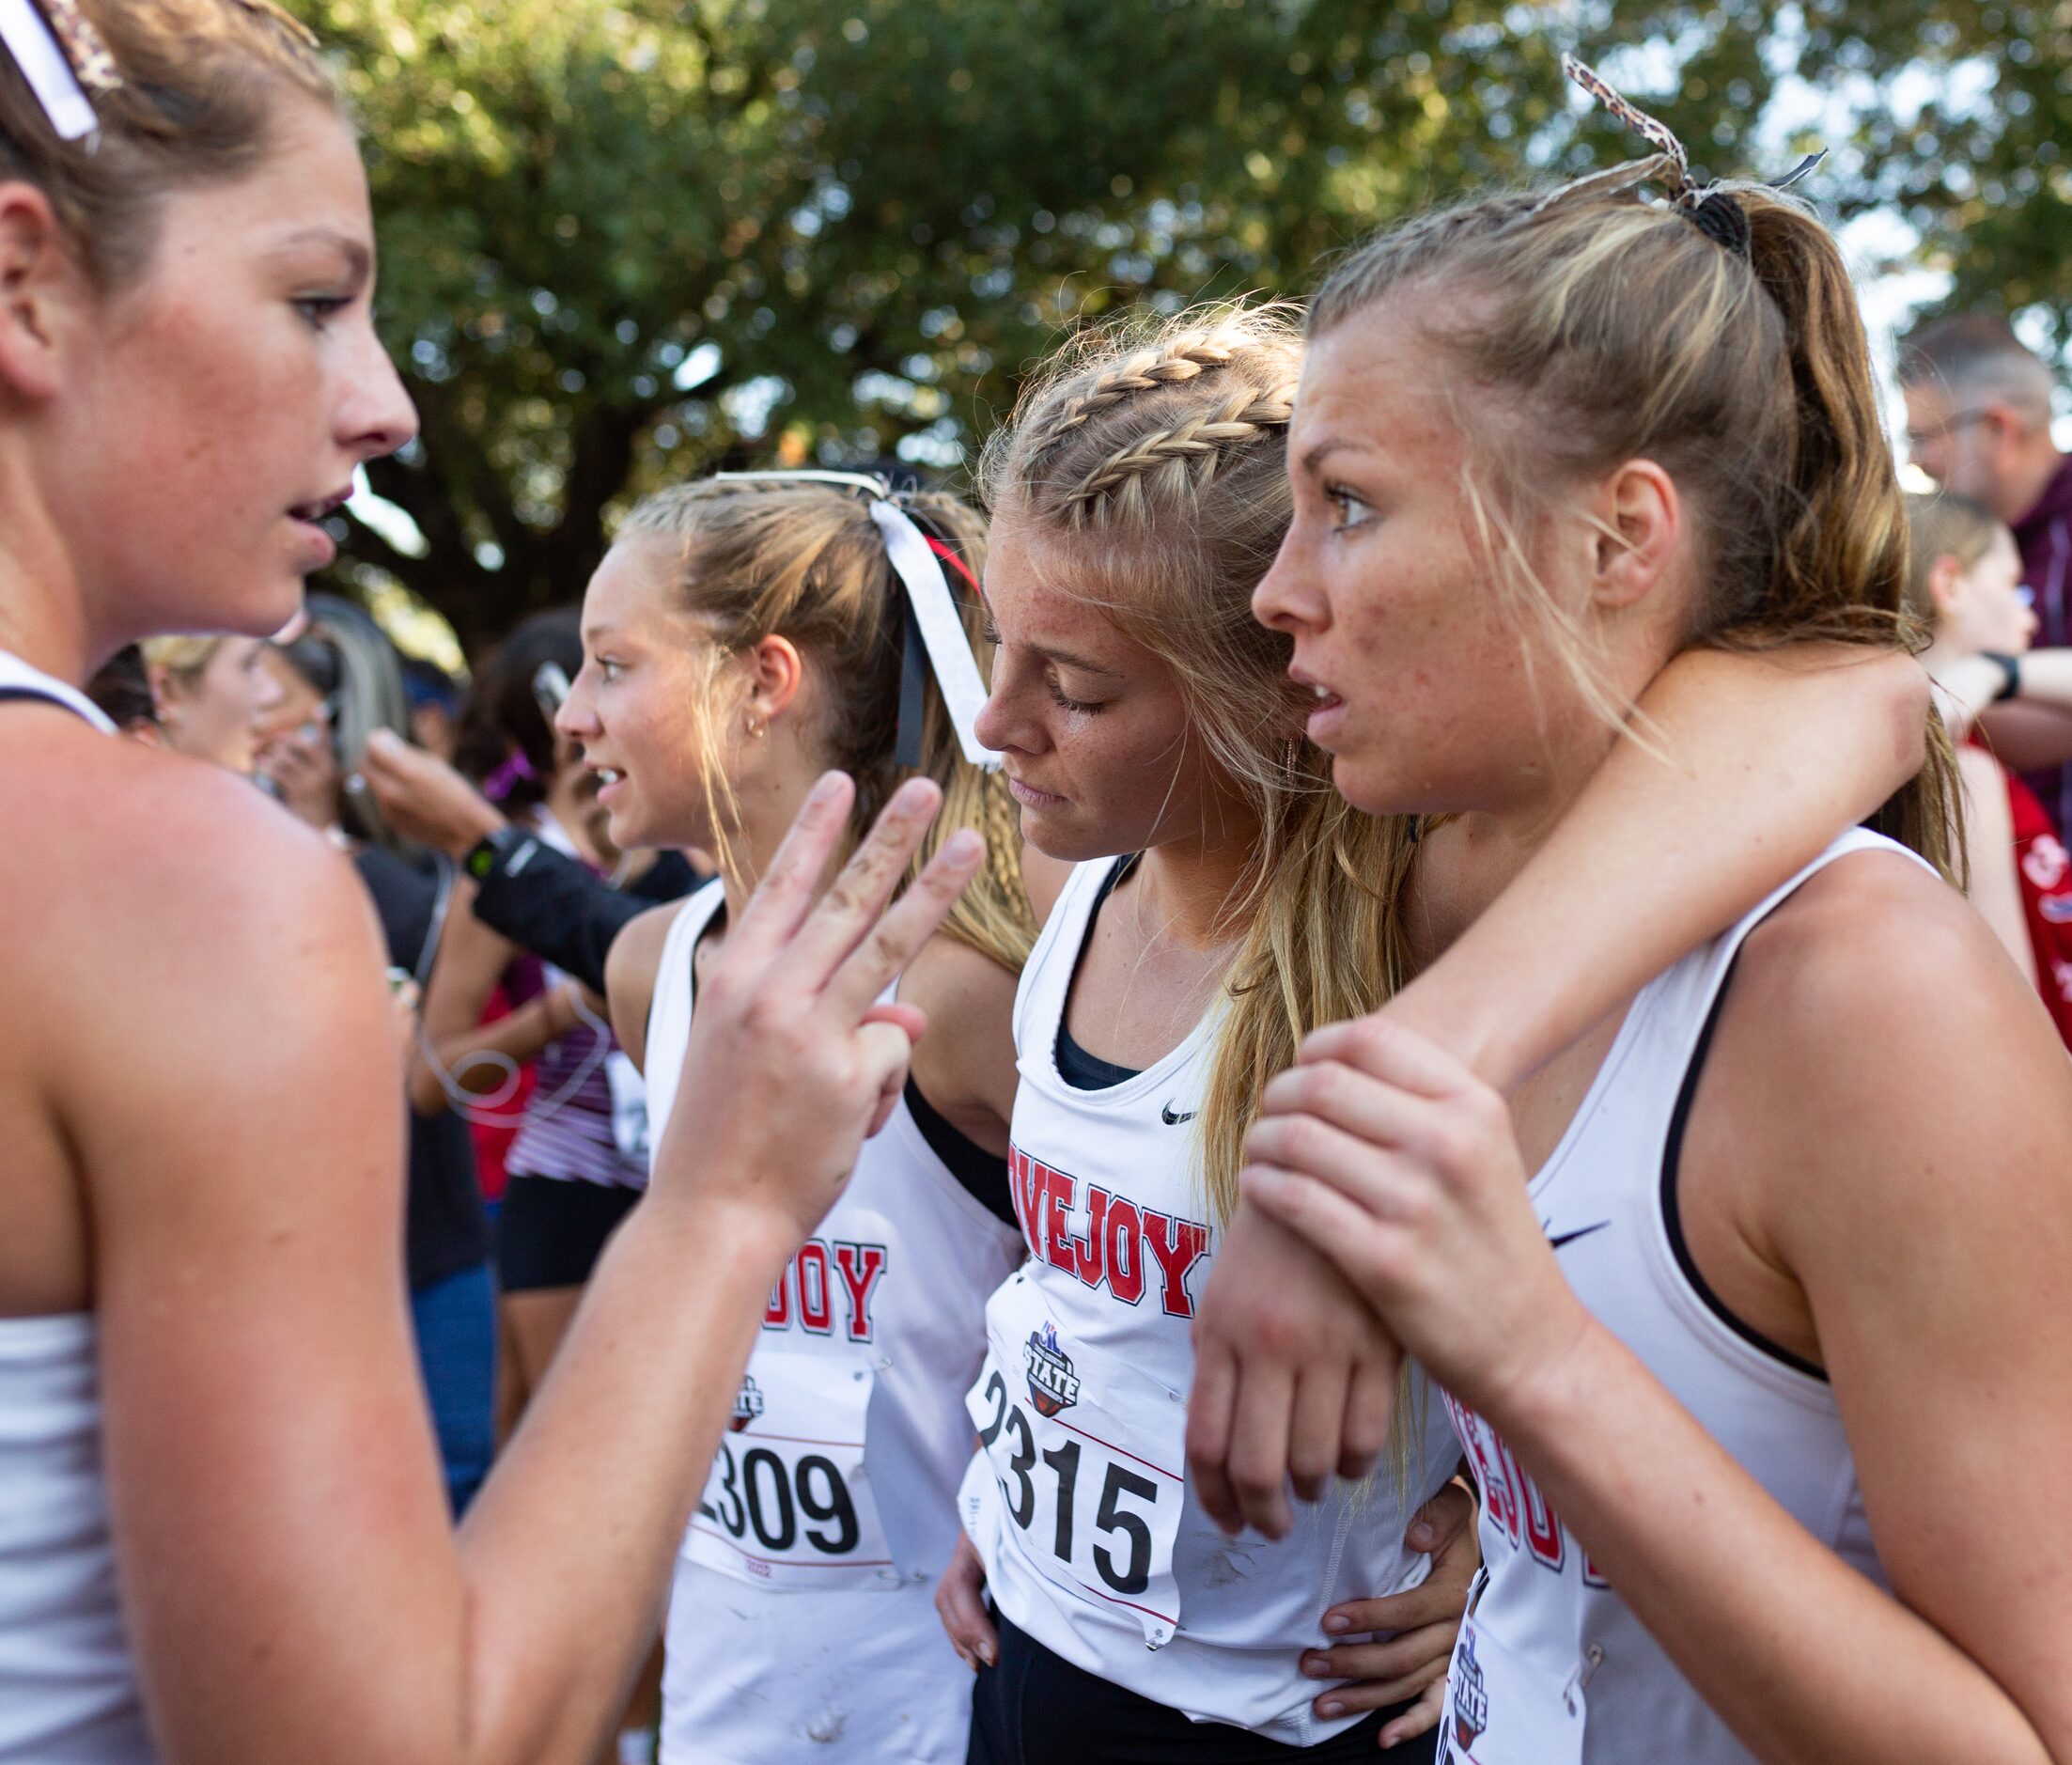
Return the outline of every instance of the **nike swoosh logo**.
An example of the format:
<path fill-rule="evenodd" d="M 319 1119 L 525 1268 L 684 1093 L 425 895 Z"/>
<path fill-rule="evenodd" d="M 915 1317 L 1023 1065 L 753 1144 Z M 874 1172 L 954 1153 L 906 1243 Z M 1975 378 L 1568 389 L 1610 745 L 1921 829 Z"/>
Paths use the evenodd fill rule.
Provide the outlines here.
<path fill-rule="evenodd" d="M 1175 1113 L 1169 1101 L 1161 1109 L 1161 1118 L 1166 1125 L 1178 1125 L 1192 1119 L 1198 1112 L 1192 1111 L 1181 1114 Z"/>
<path fill-rule="evenodd" d="M 1549 1237 L 1550 1248 L 1557 1251 L 1566 1245 L 1579 1239 L 1606 1228 L 1612 1222 L 1606 1220 L 1556 1236 Z"/>

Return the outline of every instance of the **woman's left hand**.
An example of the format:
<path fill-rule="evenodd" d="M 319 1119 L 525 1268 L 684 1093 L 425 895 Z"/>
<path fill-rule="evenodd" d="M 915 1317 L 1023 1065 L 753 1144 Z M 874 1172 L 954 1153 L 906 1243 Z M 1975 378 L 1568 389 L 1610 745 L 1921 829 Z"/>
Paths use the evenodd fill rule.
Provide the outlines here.
<path fill-rule="evenodd" d="M 1472 1582 L 1480 1564 L 1474 1499 L 1461 1483 L 1448 1484 L 1416 1512 L 1405 1537 L 1410 1548 L 1431 1555 L 1431 1571 L 1418 1586 L 1392 1596 L 1344 1602 L 1325 1614 L 1322 1627 L 1329 1632 L 1371 1638 L 1304 1652 L 1301 1668 L 1309 1678 L 1348 1680 L 1318 1695 L 1312 1708 L 1324 1720 L 1416 1701 L 1384 1726 L 1379 1740 L 1384 1749 L 1424 1733 L 1437 1724 L 1443 1701 L 1444 1682 Z M 1372 1640 L 1376 1632 L 1389 1632 L 1385 1640 Z"/>
<path fill-rule="evenodd" d="M 1406 1349 L 1452 1396 L 1487 1414 L 1502 1414 L 1509 1395 L 1530 1385 L 1589 1330 L 1590 1320 L 1563 1277 L 1532 1207 L 1508 1111 L 1503 1098 L 1436 1043 L 1380 1016 L 1327 1026 L 1305 1039 L 1297 1065 L 1273 1078 L 1263 1093 L 1261 1117 L 1248 1138 L 1242 1193 L 1328 1256 L 1366 1297 Z"/>

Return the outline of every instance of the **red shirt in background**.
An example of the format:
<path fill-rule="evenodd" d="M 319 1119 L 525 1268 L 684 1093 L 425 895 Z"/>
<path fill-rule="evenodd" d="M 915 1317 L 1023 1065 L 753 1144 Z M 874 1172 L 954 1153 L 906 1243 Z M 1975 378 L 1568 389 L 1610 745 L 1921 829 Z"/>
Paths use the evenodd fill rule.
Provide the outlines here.
<path fill-rule="evenodd" d="M 2022 778 L 2007 773 L 2017 873 L 2041 993 L 2068 1048 L 2072 1048 L 2072 860 L 2042 803 Z"/>
<path fill-rule="evenodd" d="M 475 1147 L 478 1185 L 486 1201 L 500 1201 L 507 1182 L 506 1158 L 523 1118 L 525 1107 L 537 1079 L 533 1062 L 522 1067 L 513 1095 L 500 1102 L 493 1118 L 471 1118 L 469 1125 Z M 492 992 L 480 1020 L 485 1026 L 508 1014 L 514 1003 L 501 982 Z"/>

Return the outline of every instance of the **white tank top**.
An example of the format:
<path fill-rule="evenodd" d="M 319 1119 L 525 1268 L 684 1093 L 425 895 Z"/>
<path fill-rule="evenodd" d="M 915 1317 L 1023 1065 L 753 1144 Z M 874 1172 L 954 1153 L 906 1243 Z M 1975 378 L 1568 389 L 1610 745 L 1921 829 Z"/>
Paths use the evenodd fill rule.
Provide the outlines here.
<path fill-rule="evenodd" d="M 1402 1546 L 1407 1516 L 1385 1472 L 1365 1491 L 1339 1486 L 1322 1505 L 1295 1504 L 1295 1530 L 1278 1544 L 1249 1533 L 1232 1541 L 1206 1516 L 1183 1480 L 1185 1406 L 1192 1373 L 1191 1329 L 1219 1237 L 1207 1216 L 1192 1119 L 1202 1104 L 1223 1007 L 1211 1010 L 1180 1045 L 1142 1073 L 1105 1090 L 1077 1090 L 1060 1077 L 1053 1054 L 1071 982 L 1111 862 L 1075 867 L 1022 974 L 1014 1014 L 1020 1078 L 1009 1173 L 1031 1258 L 989 1302 L 989 1360 L 969 1400 L 982 1444 L 961 1489 L 966 1524 L 985 1562 L 991 1596 L 1014 1623 L 1062 1659 L 1197 1720 L 1235 1724 L 1287 1744 L 1314 1744 L 1357 1720 L 1317 1721 L 1309 1706 L 1324 1686 L 1301 1675 L 1301 1653 L 1322 1643 L 1321 1617 L 1332 1604 L 1414 1586 L 1429 1561 Z M 1412 1452 L 1410 1506 L 1426 1500 L 1450 1476 L 1458 1452 L 1434 1402 Z"/>
<path fill-rule="evenodd" d="M 662 1756 L 665 1765 L 752 1765 L 791 1759 L 961 1765 L 968 1742 L 972 1676 L 951 1648 L 933 1605 L 933 1590 L 957 1541 L 956 1487 L 972 1449 L 962 1398 L 983 1354 L 985 1300 L 1020 1258 L 1016 1232 L 973 1197 L 929 1147 L 904 1101 L 863 1148 L 844 1193 L 772 1292 L 732 1423 L 677 1561 L 666 1631 Z M 646 1067 L 653 1144 L 660 1147 L 676 1100 L 692 1018 L 693 947 L 724 900 L 715 881 L 684 902 L 666 939 L 648 1020 Z"/>
<path fill-rule="evenodd" d="M 1866 831 L 1853 830 L 1721 937 L 1666 970 L 1638 994 L 1575 1118 L 1530 1187 L 1539 1217 L 1575 1293 L 1767 1491 L 1821 1542 L 1875 1582 L 1884 1582 L 1870 1537 L 1848 1441 L 1827 1379 L 1741 1326 L 1707 1291 L 1685 1250 L 1675 1210 L 1675 1156 L 1717 1001 L 1746 935 L 1806 878 L 1849 852 L 1904 850 Z M 1745 1765 L 1753 1758 L 1704 1703 L 1593 1565 L 1488 1423 L 1446 1400 L 1486 1496 L 1480 1532 L 1486 1567 L 1452 1663 L 1441 1760 L 1604 1765 Z"/>
<path fill-rule="evenodd" d="M 25 1765 L 146 1765 L 153 1757 L 120 1610 L 102 1476 L 96 1322 L 88 1314 L 0 1320 L 0 1763 Z M 107 731 L 109 721 L 75 690 L 0 650 L 0 705 L 17 696 L 48 698 Z"/>
<path fill-rule="evenodd" d="M 9 652 L 0 648 L 0 702 L 20 698 L 43 698 L 72 711 L 98 729 L 109 734 L 117 733 L 115 725 L 86 695 L 74 687 L 37 668 Z"/>

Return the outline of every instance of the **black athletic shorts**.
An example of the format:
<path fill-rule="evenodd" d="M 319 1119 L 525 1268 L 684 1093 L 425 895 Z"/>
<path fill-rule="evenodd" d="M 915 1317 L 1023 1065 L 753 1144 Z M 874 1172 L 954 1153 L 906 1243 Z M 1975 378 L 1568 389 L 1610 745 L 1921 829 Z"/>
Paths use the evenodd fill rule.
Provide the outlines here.
<path fill-rule="evenodd" d="M 994 1611 L 999 1636 L 999 1664 L 977 1672 L 967 1765 L 1280 1765 L 1292 1760 L 1335 1765 L 1340 1761 L 1388 1761 L 1390 1765 L 1430 1765 L 1435 1757 L 1436 1729 L 1380 1753 L 1377 1736 L 1407 1705 L 1376 1711 L 1345 1731 L 1310 1748 L 1276 1742 L 1235 1726 L 1193 1722 L 1183 1714 L 1074 1666 L 1045 1648 Z"/>
<path fill-rule="evenodd" d="M 496 1225 L 495 1255 L 500 1289 L 506 1292 L 581 1286 L 587 1281 L 609 1236 L 640 1198 L 642 1191 L 623 1186 L 516 1174 L 508 1179 Z"/>

